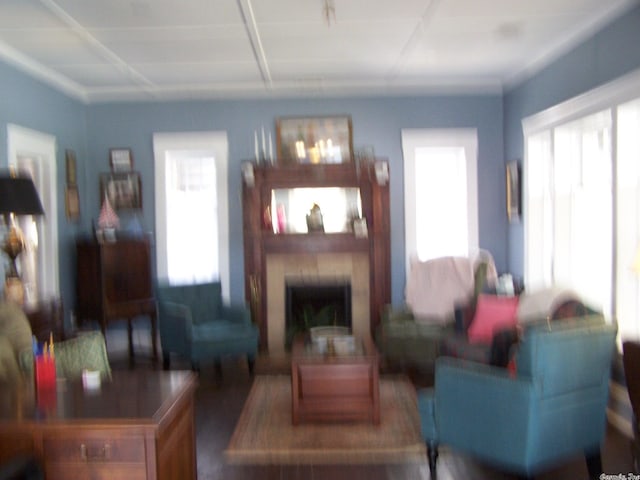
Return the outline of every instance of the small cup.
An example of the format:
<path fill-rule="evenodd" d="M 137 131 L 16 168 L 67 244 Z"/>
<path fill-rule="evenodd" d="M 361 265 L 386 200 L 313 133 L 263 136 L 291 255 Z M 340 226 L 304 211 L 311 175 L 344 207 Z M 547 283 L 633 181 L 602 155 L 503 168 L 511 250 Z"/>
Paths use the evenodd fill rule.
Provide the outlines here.
<path fill-rule="evenodd" d="M 100 372 L 98 371 L 87 370 L 85 369 L 82 373 L 82 377 L 83 385 L 84 389 L 91 390 L 99 389 L 101 385 L 101 381 Z"/>

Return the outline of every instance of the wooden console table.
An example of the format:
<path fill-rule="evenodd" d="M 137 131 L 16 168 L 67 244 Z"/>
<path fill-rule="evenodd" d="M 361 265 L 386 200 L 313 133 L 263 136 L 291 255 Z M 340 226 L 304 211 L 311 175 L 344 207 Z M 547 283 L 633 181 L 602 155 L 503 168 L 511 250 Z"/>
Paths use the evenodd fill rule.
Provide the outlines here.
<path fill-rule="evenodd" d="M 169 480 L 195 479 L 197 475 L 194 418 L 194 394 L 197 383 L 196 375 L 189 371 L 116 371 L 111 381 L 103 381 L 100 390 L 84 391 L 81 382 L 59 383 L 56 391 L 46 396 L 36 396 L 32 384 L 16 389 L 1 389 L 0 394 L 0 463 L 22 454 L 34 456 L 44 468 L 47 480 L 72 479 L 150 480 L 154 479 Z"/>
<path fill-rule="evenodd" d="M 371 337 L 367 335 L 362 341 L 362 350 L 354 354 L 338 355 L 329 355 L 316 352 L 307 344 L 305 335 L 298 335 L 294 340 L 291 353 L 292 403 L 292 421 L 295 426 L 302 421 L 330 421 L 353 420 L 370 421 L 375 424 L 380 424 L 379 379 L 379 357 Z"/>

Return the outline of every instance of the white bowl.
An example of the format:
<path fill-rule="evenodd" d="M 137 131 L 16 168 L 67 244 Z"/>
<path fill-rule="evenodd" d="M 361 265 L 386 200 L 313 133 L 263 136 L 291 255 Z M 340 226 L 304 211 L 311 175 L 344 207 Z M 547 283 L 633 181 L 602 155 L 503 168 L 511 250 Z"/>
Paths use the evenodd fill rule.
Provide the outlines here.
<path fill-rule="evenodd" d="M 344 336 L 337 336 L 333 338 L 333 344 L 335 353 L 339 355 L 344 355 L 354 353 L 355 349 L 355 338 L 351 335 L 346 335 Z"/>

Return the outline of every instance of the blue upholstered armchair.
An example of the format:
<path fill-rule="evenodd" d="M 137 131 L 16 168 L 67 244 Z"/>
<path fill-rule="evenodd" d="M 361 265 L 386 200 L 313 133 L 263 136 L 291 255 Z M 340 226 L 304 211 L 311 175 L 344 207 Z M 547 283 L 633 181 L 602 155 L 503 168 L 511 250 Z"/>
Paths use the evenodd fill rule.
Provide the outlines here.
<path fill-rule="evenodd" d="M 516 356 L 517 368 L 514 376 L 505 369 L 442 356 L 436 361 L 435 388 L 418 391 L 418 401 L 422 433 L 427 445 L 430 468 L 434 478 L 439 445 L 443 444 L 502 469 L 528 477 L 547 469 L 576 454 L 585 454 L 590 475 L 596 479 L 602 469 L 600 450 L 605 432 L 610 370 L 617 327 L 605 323 L 600 314 L 578 320 L 531 326 L 524 331 Z"/>
<path fill-rule="evenodd" d="M 219 374 L 221 357 L 229 355 L 247 356 L 249 371 L 253 373 L 253 364 L 257 353 L 259 333 L 257 327 L 252 324 L 249 310 L 244 306 L 236 306 L 224 305 L 221 296 L 221 286 L 219 281 L 205 284 L 173 286 L 162 286 L 158 288 L 159 324 L 164 369 L 170 368 L 170 353 L 178 354 L 191 361 L 192 368 L 198 369 L 201 363 L 209 360 L 214 362 Z"/>

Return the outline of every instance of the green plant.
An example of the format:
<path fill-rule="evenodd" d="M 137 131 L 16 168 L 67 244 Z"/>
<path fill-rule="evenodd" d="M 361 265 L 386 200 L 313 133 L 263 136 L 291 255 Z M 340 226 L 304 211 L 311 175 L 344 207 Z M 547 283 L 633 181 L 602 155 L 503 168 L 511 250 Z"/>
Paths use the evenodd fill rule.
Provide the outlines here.
<path fill-rule="evenodd" d="M 336 325 L 337 310 L 335 305 L 327 305 L 317 308 L 310 304 L 304 304 L 298 311 L 294 312 L 293 322 L 287 328 L 285 343 L 287 349 L 289 349 L 294 337 L 299 333 L 307 332 L 310 328 L 320 326 L 329 326 Z"/>

